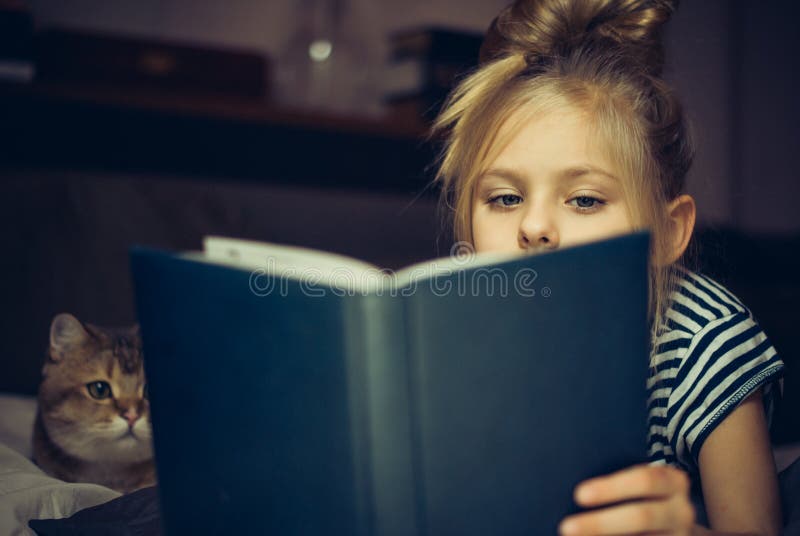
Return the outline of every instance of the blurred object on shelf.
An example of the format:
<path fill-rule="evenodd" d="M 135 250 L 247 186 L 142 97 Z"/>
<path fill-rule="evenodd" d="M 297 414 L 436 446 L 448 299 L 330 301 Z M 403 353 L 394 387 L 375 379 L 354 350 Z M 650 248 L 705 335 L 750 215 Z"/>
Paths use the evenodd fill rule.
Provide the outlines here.
<path fill-rule="evenodd" d="M 453 64 L 472 65 L 477 64 L 478 54 L 484 35 L 473 31 L 433 26 L 435 27 L 414 28 L 393 33 L 389 38 L 391 59 L 395 61 L 399 61 L 409 58 L 427 58 L 434 61 Z"/>
<path fill-rule="evenodd" d="M 380 111 L 380 93 L 376 87 L 373 70 L 376 60 L 367 33 L 370 27 L 370 21 L 366 20 L 364 10 L 370 9 L 370 3 L 341 0 L 301 0 L 295 6 L 295 28 L 278 57 L 276 72 L 276 88 L 278 102 L 290 108 L 355 115 L 377 115 Z"/>
<path fill-rule="evenodd" d="M 25 3 L 19 0 L 0 0 L 0 80 L 15 82 L 31 82 L 34 76 L 33 51 L 33 22 L 31 14 Z"/>
<path fill-rule="evenodd" d="M 479 50 L 484 36 L 479 33 L 439 27 L 428 27 L 397 32 L 389 36 L 389 64 L 386 68 L 383 87 L 387 108 L 390 116 L 399 120 L 424 122 L 432 120 L 437 114 L 444 100 L 457 81 L 477 65 Z"/>
<path fill-rule="evenodd" d="M 408 94 L 406 95 L 399 95 L 387 98 L 385 102 L 385 120 L 405 128 L 418 130 L 427 133 L 429 128 L 439 109 L 439 101 L 425 95 Z"/>
<path fill-rule="evenodd" d="M 108 89 L 145 90 L 185 95 L 207 95 L 262 99 L 269 94 L 269 62 L 263 55 L 247 51 L 216 49 L 161 41 L 60 29 L 53 29 L 38 34 L 36 43 L 37 82 L 56 85 L 88 86 Z"/>

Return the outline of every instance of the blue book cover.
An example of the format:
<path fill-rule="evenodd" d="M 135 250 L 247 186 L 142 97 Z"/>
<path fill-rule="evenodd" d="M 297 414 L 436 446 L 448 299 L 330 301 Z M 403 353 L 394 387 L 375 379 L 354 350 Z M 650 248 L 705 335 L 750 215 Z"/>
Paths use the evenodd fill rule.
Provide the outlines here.
<path fill-rule="evenodd" d="M 394 273 L 346 257 L 291 247 L 212 237 L 206 240 L 204 253 L 176 253 L 134 247 L 131 256 L 138 314 L 142 331 L 163 522 L 166 534 L 206 533 L 402 535 L 554 534 L 561 518 L 576 510 L 571 492 L 579 481 L 644 461 L 646 452 L 646 382 L 649 352 L 647 314 L 649 238 L 644 232 L 550 252 L 523 256 L 454 256 L 416 265 Z"/>

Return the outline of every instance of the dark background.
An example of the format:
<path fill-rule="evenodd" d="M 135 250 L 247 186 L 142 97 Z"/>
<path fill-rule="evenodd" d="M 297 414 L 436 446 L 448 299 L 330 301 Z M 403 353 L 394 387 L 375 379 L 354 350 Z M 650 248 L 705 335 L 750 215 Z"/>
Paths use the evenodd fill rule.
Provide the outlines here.
<path fill-rule="evenodd" d="M 249 115 L 247 107 L 221 113 L 200 105 L 187 109 L 159 99 L 133 100 L 103 92 L 75 97 L 59 93 L 40 95 L 3 84 L 0 93 L 0 391 L 35 393 L 51 318 L 63 310 L 101 326 L 134 322 L 127 250 L 134 243 L 178 249 L 197 249 L 204 234 L 220 234 L 300 245 L 349 254 L 391 268 L 448 252 L 448 237 L 440 237 L 433 193 L 426 190 L 434 151 L 416 132 L 382 119 L 380 99 L 387 35 L 397 29 L 437 23 L 482 31 L 505 1 L 451 0 L 395 2 L 355 0 L 346 18 L 350 33 L 370 52 L 372 99 L 330 121 L 329 110 L 307 110 L 301 115 Z M 787 363 L 786 397 L 775 427 L 776 441 L 800 441 L 800 344 L 796 339 L 800 233 L 800 182 L 796 179 L 800 112 L 797 95 L 798 9 L 790 1 L 723 0 L 686 0 L 669 26 L 667 36 L 668 78 L 681 94 L 694 127 L 698 156 L 688 184 L 700 207 L 698 264 L 732 288 L 751 307 Z M 298 16 L 297 2 L 232 1 L 212 3 L 177 0 L 126 2 L 119 0 L 32 0 L 27 3 L 39 29 L 57 27 L 193 43 L 205 46 L 245 48 L 276 59 L 283 55 Z"/>

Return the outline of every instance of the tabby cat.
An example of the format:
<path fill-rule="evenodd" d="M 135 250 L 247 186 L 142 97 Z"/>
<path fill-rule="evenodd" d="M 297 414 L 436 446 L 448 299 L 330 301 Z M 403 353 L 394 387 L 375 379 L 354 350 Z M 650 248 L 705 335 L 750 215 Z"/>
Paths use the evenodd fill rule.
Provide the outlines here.
<path fill-rule="evenodd" d="M 34 461 L 46 472 L 64 481 L 97 483 L 125 493 L 155 484 L 155 473 L 152 455 L 150 422 L 139 331 L 137 326 L 123 329 L 104 328 L 82 323 L 71 314 L 59 314 L 52 320 L 48 355 L 42 372 L 43 379 L 38 392 L 38 407 L 33 436 Z"/>

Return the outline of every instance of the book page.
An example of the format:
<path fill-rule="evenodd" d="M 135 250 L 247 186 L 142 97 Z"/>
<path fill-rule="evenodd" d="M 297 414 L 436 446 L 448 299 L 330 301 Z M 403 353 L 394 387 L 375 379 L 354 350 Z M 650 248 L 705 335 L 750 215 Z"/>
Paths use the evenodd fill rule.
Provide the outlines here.
<path fill-rule="evenodd" d="M 420 262 L 403 268 L 397 272 L 346 256 L 312 249 L 262 242 L 213 236 L 204 237 L 204 251 L 201 258 L 211 262 L 216 262 L 277 277 L 304 281 L 313 285 L 322 285 L 335 288 L 344 292 L 376 292 L 405 287 L 414 283 L 453 273 L 463 269 L 491 265 L 518 258 L 521 253 L 481 253 L 467 252 Z"/>
<path fill-rule="evenodd" d="M 318 250 L 263 242 L 214 236 L 206 236 L 204 240 L 204 257 L 212 262 L 217 262 L 252 271 L 258 270 L 275 277 L 292 279 L 330 286 L 345 290 L 368 290 L 375 287 L 383 277 L 381 269 L 374 265 L 351 257 Z"/>

